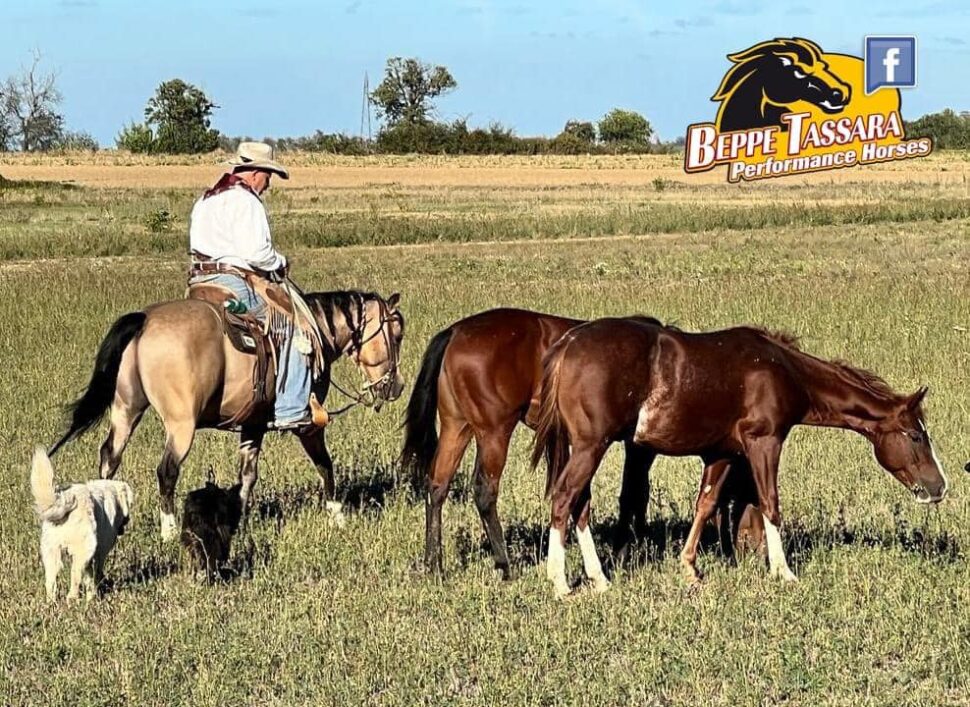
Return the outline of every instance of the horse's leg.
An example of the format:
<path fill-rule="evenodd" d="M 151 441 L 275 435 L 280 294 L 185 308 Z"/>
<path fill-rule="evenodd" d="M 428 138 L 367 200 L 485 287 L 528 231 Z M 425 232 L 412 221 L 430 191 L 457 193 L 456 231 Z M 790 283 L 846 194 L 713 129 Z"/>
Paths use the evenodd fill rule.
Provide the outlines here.
<path fill-rule="evenodd" d="M 250 495 L 257 480 L 258 470 L 258 460 L 265 431 L 264 427 L 248 428 L 244 427 L 240 434 L 238 465 L 242 511 L 241 527 L 247 529 L 250 510 Z"/>
<path fill-rule="evenodd" d="M 116 390 L 110 413 L 110 426 L 108 434 L 100 449 L 100 478 L 105 479 L 113 478 L 121 463 L 121 457 L 132 433 L 139 423 L 149 403 L 142 386 L 134 359 L 133 346 L 123 356 L 116 383 Z"/>
<path fill-rule="evenodd" d="M 646 511 L 649 500 L 650 484 L 649 473 L 656 456 L 654 450 L 626 440 L 625 445 L 625 458 L 619 502 L 619 520 L 614 541 L 614 554 L 619 564 L 625 564 L 628 559 L 630 545 L 643 540 L 646 535 Z"/>
<path fill-rule="evenodd" d="M 442 553 L 441 510 L 447 495 L 452 480 L 471 437 L 471 429 L 467 422 L 444 416 L 441 421 L 441 427 L 438 445 L 429 471 L 428 486 L 426 498 L 426 541 L 425 570 L 439 574 L 443 574 Z"/>
<path fill-rule="evenodd" d="M 680 560 L 685 570 L 687 580 L 689 584 L 694 585 L 698 584 L 703 576 L 696 566 L 698 547 L 705 525 L 717 511 L 721 490 L 730 467 L 730 460 L 718 460 L 705 466 L 695 505 L 695 513 L 690 531 L 680 556 Z"/>
<path fill-rule="evenodd" d="M 588 482 L 577 499 L 572 512 L 575 527 L 575 531 L 583 559 L 585 573 L 592 582 L 595 592 L 603 592 L 609 589 L 610 583 L 604 573 L 596 551 L 589 524 L 591 509 L 591 487 Z"/>
<path fill-rule="evenodd" d="M 335 484 L 332 459 L 326 445 L 325 434 L 325 429 L 319 429 L 307 434 L 298 436 L 306 453 L 314 465 L 320 478 L 320 490 L 324 499 L 326 509 L 336 524 L 341 527 L 345 524 L 345 519 L 341 503 L 335 500 Z"/>
<path fill-rule="evenodd" d="M 167 436 L 165 450 L 157 470 L 160 499 L 160 519 L 162 540 L 173 540 L 177 532 L 175 513 L 174 496 L 181 465 L 188 453 L 194 440 L 195 428 L 195 420 L 166 421 Z"/>
<path fill-rule="evenodd" d="M 746 458 L 741 457 L 733 460 L 721 493 L 717 511 L 719 532 L 722 550 L 726 556 L 736 560 L 749 551 L 757 551 L 764 542 L 764 522 L 758 505 L 758 497 L 750 466 Z"/>
<path fill-rule="evenodd" d="M 474 497 L 492 551 L 495 568 L 501 572 L 504 580 L 512 580 L 507 548 L 502 527 L 497 511 L 497 499 L 500 480 L 507 459 L 509 440 L 516 424 L 515 419 L 487 435 L 476 435 L 477 453 L 474 480 Z"/>
<path fill-rule="evenodd" d="M 569 587 L 565 575 L 565 534 L 567 522 L 583 493 L 588 491 L 588 486 L 606 449 L 604 444 L 589 446 L 576 444 L 573 448 L 571 455 L 553 491 L 547 567 L 547 577 L 553 584 L 556 598 L 563 598 L 569 594 Z M 595 549 L 588 524 L 582 529 L 577 526 L 577 533 L 585 560 L 590 549 L 595 558 Z M 604 588 L 609 586 L 605 579 L 591 576 L 595 583 Z"/>
<path fill-rule="evenodd" d="M 764 530 L 768 553 L 770 574 L 788 581 L 798 581 L 788 565 L 779 530 L 781 519 L 777 486 L 777 475 L 782 446 L 782 440 L 772 437 L 759 437 L 745 440 L 746 452 L 751 465 L 758 496 L 759 505 L 764 519 Z"/>

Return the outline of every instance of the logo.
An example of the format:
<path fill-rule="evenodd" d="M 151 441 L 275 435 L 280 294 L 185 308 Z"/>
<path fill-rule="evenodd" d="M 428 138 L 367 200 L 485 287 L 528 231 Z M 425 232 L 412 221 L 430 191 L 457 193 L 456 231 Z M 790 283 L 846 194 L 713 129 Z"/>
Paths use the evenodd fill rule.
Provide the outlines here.
<path fill-rule="evenodd" d="M 720 104 L 714 121 L 689 125 L 685 145 L 685 172 L 705 172 L 719 165 L 728 164 L 728 181 L 752 180 L 924 156 L 932 151 L 931 139 L 906 140 L 900 109 L 900 94 L 886 72 L 892 71 L 892 81 L 915 80 L 915 45 L 900 41 L 914 38 L 866 38 L 867 63 L 857 56 L 825 52 L 817 43 L 801 38 L 780 38 L 763 42 L 727 56 L 731 64 L 711 100 Z M 879 76 L 880 90 L 869 91 L 869 39 L 892 43 L 873 45 L 872 61 L 887 60 Z M 911 59 L 912 73 L 907 72 Z"/>
<path fill-rule="evenodd" d="M 865 40 L 865 52 L 864 57 L 866 84 L 865 89 L 866 94 L 870 94 L 883 87 L 907 88 L 916 87 L 916 38 L 912 36 L 868 36 Z"/>

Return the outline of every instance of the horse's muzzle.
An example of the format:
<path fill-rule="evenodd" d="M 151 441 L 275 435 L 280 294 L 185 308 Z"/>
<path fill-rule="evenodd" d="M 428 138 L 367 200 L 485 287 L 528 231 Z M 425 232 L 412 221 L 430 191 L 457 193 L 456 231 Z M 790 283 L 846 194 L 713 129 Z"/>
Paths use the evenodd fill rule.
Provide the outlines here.
<path fill-rule="evenodd" d="M 911 489 L 918 503 L 925 504 L 936 504 L 940 502 L 946 497 L 948 489 L 946 485 L 944 485 L 941 491 L 935 495 L 930 493 L 922 486 L 918 484 L 915 484 Z"/>

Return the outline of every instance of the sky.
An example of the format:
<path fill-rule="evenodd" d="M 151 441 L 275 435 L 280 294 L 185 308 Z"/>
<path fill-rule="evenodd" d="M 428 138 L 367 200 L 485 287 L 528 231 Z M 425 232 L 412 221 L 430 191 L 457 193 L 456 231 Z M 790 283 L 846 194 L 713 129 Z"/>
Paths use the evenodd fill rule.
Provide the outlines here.
<path fill-rule="evenodd" d="M 320 131 L 360 134 L 364 72 L 373 87 L 379 82 L 388 56 L 414 57 L 449 68 L 459 88 L 437 102 L 438 119 L 466 118 L 474 126 L 499 121 L 521 135 L 555 135 L 569 119 L 596 120 L 615 106 L 642 112 L 665 141 L 684 135 L 688 123 L 713 119 L 716 105 L 709 100 L 729 64 L 724 55 L 776 36 L 804 36 L 830 51 L 861 55 L 865 34 L 913 34 L 918 37 L 919 87 L 903 91 L 903 116 L 909 119 L 944 108 L 970 110 L 965 78 L 970 74 L 970 4 L 967 0 L 913 0 L 909 2 L 714 0 L 422 0 L 361 0 L 204 2 L 185 0 L 21 0 L 7 10 L 0 28 L 0 77 L 17 72 L 39 49 L 45 68 L 57 70 L 67 128 L 91 133 L 102 145 L 110 146 L 123 124 L 142 119 L 145 104 L 161 81 L 178 77 L 203 88 L 218 105 L 212 125 L 228 135 L 295 136 Z"/>

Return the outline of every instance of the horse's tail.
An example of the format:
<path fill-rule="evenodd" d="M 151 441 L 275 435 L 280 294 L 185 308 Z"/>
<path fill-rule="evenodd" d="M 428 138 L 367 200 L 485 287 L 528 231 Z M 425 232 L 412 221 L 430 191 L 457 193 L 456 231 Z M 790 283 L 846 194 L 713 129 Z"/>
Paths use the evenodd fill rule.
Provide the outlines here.
<path fill-rule="evenodd" d="M 428 344 L 408 404 L 404 423 L 405 431 L 405 441 L 401 457 L 404 468 L 410 470 L 412 487 L 418 495 L 422 492 L 438 445 L 438 437 L 436 427 L 438 396 L 438 380 L 447 346 L 453 334 L 453 328 L 448 328 L 435 335 Z"/>
<path fill-rule="evenodd" d="M 81 396 L 68 406 L 72 422 L 66 433 L 51 447 L 49 455 L 53 455 L 64 444 L 83 434 L 99 422 L 108 410 L 114 399 L 117 378 L 123 354 L 128 345 L 143 329 L 147 316 L 144 312 L 132 312 L 124 315 L 114 323 L 103 340 L 97 352 L 94 370 L 87 388 Z"/>
<path fill-rule="evenodd" d="M 569 442 L 568 435 L 563 426 L 558 401 L 559 387 L 562 363 L 566 346 L 560 345 L 551 349 L 544 365 L 543 376 L 541 383 L 539 409 L 531 462 L 533 469 L 538 465 L 544 455 L 546 459 L 547 469 L 546 498 L 550 497 L 555 484 L 569 459 Z"/>

